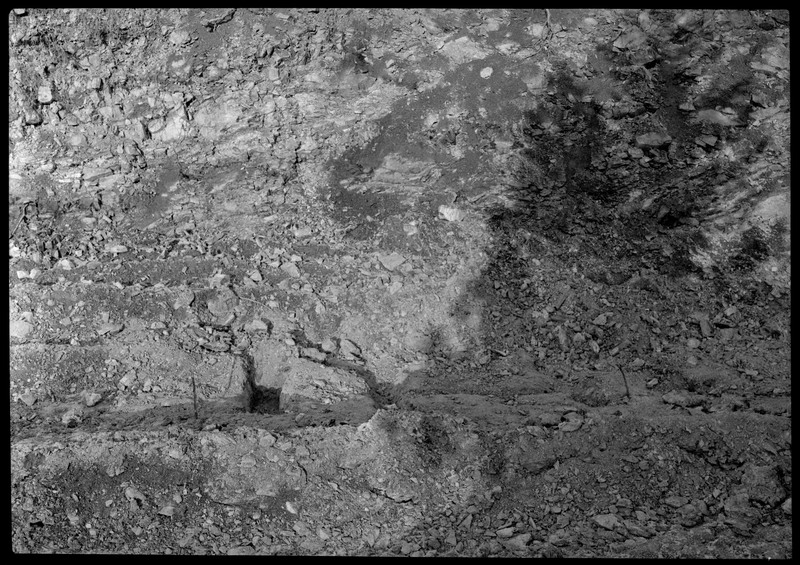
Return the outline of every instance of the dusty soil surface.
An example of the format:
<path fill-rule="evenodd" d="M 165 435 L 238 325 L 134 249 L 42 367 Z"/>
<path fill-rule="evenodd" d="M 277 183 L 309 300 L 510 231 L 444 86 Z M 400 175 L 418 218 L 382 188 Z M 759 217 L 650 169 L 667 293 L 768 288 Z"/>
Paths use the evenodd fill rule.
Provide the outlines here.
<path fill-rule="evenodd" d="M 14 552 L 593 557 L 792 557 L 792 468 L 791 464 L 789 22 L 788 11 L 243 9 L 13 10 L 9 13 L 9 268 L 12 545 Z"/>

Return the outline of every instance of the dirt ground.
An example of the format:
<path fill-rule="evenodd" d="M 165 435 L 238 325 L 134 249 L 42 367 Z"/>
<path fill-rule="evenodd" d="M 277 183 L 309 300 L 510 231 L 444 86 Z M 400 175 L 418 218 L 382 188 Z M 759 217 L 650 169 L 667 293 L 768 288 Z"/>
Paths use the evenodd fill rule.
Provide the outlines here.
<path fill-rule="evenodd" d="M 12 551 L 19 553 L 56 553 L 703 558 L 792 558 L 789 11 L 672 10 L 232 9 L 16 9 L 9 12 L 9 298 Z"/>

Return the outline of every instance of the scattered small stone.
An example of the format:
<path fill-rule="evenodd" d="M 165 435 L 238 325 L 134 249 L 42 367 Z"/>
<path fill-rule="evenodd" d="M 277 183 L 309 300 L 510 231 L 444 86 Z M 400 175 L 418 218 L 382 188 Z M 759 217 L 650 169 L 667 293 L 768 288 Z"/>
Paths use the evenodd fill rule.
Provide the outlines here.
<path fill-rule="evenodd" d="M 282 270 L 294 278 L 300 278 L 301 274 L 298 268 L 295 263 L 288 261 L 282 263 L 280 267 Z"/>
<path fill-rule="evenodd" d="M 320 344 L 320 348 L 324 351 L 328 353 L 335 353 L 337 350 L 337 345 L 333 340 L 329 338 L 325 338 Z"/>
<path fill-rule="evenodd" d="M 670 496 L 664 499 L 664 503 L 674 508 L 679 508 L 685 505 L 689 502 L 689 498 L 678 496 Z"/>
<path fill-rule="evenodd" d="M 130 387 L 135 381 L 137 377 L 135 370 L 130 370 L 122 377 L 118 383 L 118 388 L 124 390 Z"/>
<path fill-rule="evenodd" d="M 23 320 L 19 320 L 10 322 L 9 328 L 11 337 L 19 339 L 25 339 L 32 330 L 33 326 L 28 322 Z"/>
<path fill-rule="evenodd" d="M 407 260 L 401 255 L 396 253 L 392 253 L 387 255 L 378 255 L 378 260 L 387 270 L 392 271 Z"/>
<path fill-rule="evenodd" d="M 120 244 L 113 244 L 109 243 L 104 246 L 104 251 L 108 253 L 118 254 L 122 253 L 126 253 L 128 250 L 127 246 Z"/>
<path fill-rule="evenodd" d="M 99 336 L 107 334 L 115 334 L 120 332 L 125 326 L 121 323 L 118 324 L 106 322 L 97 330 Z"/>
<path fill-rule="evenodd" d="M 44 104 L 48 104 L 52 103 L 54 99 L 51 86 L 49 85 L 43 85 L 38 88 L 37 99 L 40 103 Z"/>
<path fill-rule="evenodd" d="M 175 511 L 175 507 L 171 505 L 167 505 L 158 510 L 158 514 L 166 516 L 171 517 L 173 516 Z"/>
<path fill-rule="evenodd" d="M 665 403 L 685 407 L 693 407 L 702 404 L 703 399 L 702 395 L 693 394 L 686 391 L 678 391 L 674 390 L 662 395 L 662 399 Z"/>
<path fill-rule="evenodd" d="M 81 422 L 82 412 L 80 408 L 70 408 L 61 418 L 62 423 L 68 427 L 74 427 Z"/>
<path fill-rule="evenodd" d="M 244 325 L 244 330 L 249 333 L 262 332 L 270 332 L 270 325 L 258 318 L 256 318 L 249 322 Z"/>
<path fill-rule="evenodd" d="M 506 542 L 506 545 L 514 549 L 524 550 L 532 538 L 532 534 L 528 533 L 524 533 L 513 537 Z"/>
<path fill-rule="evenodd" d="M 312 347 L 307 347 L 300 350 L 301 355 L 304 357 L 320 363 L 324 362 L 327 358 L 326 354 Z"/>
<path fill-rule="evenodd" d="M 441 205 L 438 209 L 439 216 L 443 218 L 448 221 L 455 222 L 463 220 L 467 214 L 462 210 L 452 206 Z"/>
<path fill-rule="evenodd" d="M 130 501 L 137 500 L 141 502 L 145 500 L 144 496 L 139 490 L 134 487 L 129 486 L 125 488 L 124 494 L 126 498 Z"/>
<path fill-rule="evenodd" d="M 29 391 L 21 394 L 16 397 L 25 404 L 30 407 L 35 403 L 37 399 L 33 393 Z"/>
<path fill-rule="evenodd" d="M 619 519 L 616 515 L 612 514 L 601 514 L 593 517 L 594 522 L 604 528 L 608 530 L 614 530 L 620 523 Z"/>
<path fill-rule="evenodd" d="M 490 78 L 493 73 L 493 71 L 492 67 L 484 67 L 480 72 L 480 74 L 481 78 L 486 79 Z"/>
<path fill-rule="evenodd" d="M 299 521 L 294 523 L 292 527 L 296 534 L 302 536 L 306 536 L 315 535 L 305 522 Z"/>
<path fill-rule="evenodd" d="M 173 309 L 179 309 L 185 307 L 189 307 L 193 302 L 195 298 L 194 292 L 188 289 L 181 291 L 173 304 Z"/>
<path fill-rule="evenodd" d="M 507 538 L 511 537 L 514 533 L 516 528 L 512 527 L 505 527 L 507 528 L 503 528 L 496 531 L 496 534 L 498 537 Z"/>
<path fill-rule="evenodd" d="M 176 29 L 171 32 L 168 39 L 172 43 L 177 46 L 183 45 L 189 42 L 191 38 L 189 34 L 186 30 L 178 30 Z"/>
<path fill-rule="evenodd" d="M 84 397 L 84 401 L 87 407 L 92 407 L 98 404 L 102 399 L 102 394 L 91 392 L 93 393 L 86 393 Z"/>
<path fill-rule="evenodd" d="M 346 359 L 351 360 L 361 357 L 361 351 L 359 347 L 351 341 L 347 339 L 341 339 L 339 343 L 339 351 L 342 356 Z"/>
<path fill-rule="evenodd" d="M 570 412 L 564 415 L 565 421 L 559 424 L 559 429 L 567 433 L 576 431 L 581 428 L 584 420 L 583 416 L 578 413 L 574 412 Z"/>
<path fill-rule="evenodd" d="M 636 137 L 636 143 L 639 148 L 658 148 L 671 143 L 672 139 L 670 135 L 656 132 L 649 132 Z"/>

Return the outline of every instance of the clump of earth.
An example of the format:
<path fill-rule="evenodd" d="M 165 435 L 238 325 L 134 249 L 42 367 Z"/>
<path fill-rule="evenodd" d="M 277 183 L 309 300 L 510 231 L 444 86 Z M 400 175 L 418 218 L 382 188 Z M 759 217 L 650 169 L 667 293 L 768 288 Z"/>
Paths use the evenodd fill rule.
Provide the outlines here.
<path fill-rule="evenodd" d="M 790 341 L 789 12 L 784 10 L 231 9 L 14 9 L 9 12 L 9 288 L 12 549 L 18 553 L 115 553 L 420 556 L 792 558 L 792 498 Z"/>

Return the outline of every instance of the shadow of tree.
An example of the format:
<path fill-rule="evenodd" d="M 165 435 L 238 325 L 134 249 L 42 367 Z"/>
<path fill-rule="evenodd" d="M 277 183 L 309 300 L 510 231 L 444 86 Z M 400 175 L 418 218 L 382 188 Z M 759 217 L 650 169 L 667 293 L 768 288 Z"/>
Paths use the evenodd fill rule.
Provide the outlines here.
<path fill-rule="evenodd" d="M 698 221 L 708 215 L 715 198 L 714 187 L 740 174 L 742 165 L 716 157 L 716 150 L 709 147 L 697 154 L 696 137 L 706 135 L 734 141 L 751 135 L 741 129 L 700 122 L 677 106 L 692 98 L 698 51 L 702 46 L 706 64 L 719 64 L 723 49 L 705 49 L 715 34 L 713 21 L 694 33 L 683 31 L 664 32 L 665 26 L 674 30 L 674 13 L 659 13 L 660 33 L 645 33 L 638 50 L 612 50 L 608 44 L 597 43 L 593 60 L 598 61 L 593 73 L 586 73 L 564 56 L 549 54 L 553 72 L 548 78 L 551 87 L 538 95 L 534 109 L 523 110 L 511 132 L 518 157 L 511 171 L 503 177 L 505 203 L 483 208 L 492 242 L 487 267 L 473 280 L 451 310 L 455 326 L 464 327 L 476 304 L 480 304 L 482 319 L 477 341 L 464 360 L 435 354 L 430 369 L 433 374 L 456 371 L 477 376 L 494 372 L 494 384 L 518 370 L 508 353 L 520 352 L 524 363 L 549 373 L 553 389 L 568 375 L 574 358 L 597 361 L 629 336 L 620 324 L 604 327 L 590 322 L 604 310 L 597 296 L 627 281 L 632 283 L 620 292 L 637 294 L 620 318 L 636 319 L 639 300 L 667 299 L 677 307 L 674 297 L 664 295 L 650 274 L 678 282 L 688 275 L 703 276 L 703 271 L 691 259 L 691 254 L 708 246 Z M 753 85 L 752 72 L 736 63 L 736 73 L 715 76 L 695 101 L 700 107 L 729 105 L 741 112 L 748 104 Z M 667 144 L 650 143 L 636 138 L 651 132 L 670 137 Z M 624 17 L 627 28 L 636 26 L 636 13 Z M 763 247 L 751 242 L 748 248 L 759 254 Z"/>

